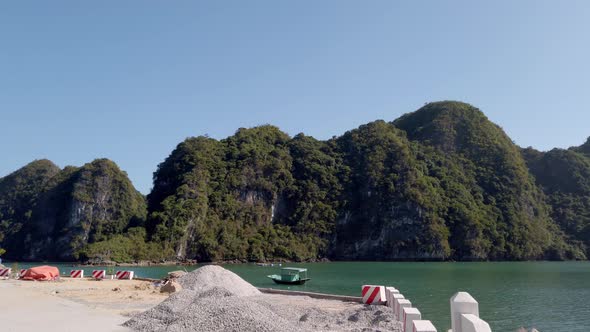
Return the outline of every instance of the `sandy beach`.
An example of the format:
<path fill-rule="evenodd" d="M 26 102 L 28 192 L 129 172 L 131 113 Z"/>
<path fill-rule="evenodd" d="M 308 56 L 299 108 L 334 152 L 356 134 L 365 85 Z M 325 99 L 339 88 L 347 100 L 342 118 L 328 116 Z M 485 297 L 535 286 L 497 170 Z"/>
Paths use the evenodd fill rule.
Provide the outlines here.
<path fill-rule="evenodd" d="M 150 282 L 131 280 L 107 280 L 101 281 L 63 278 L 59 282 L 43 282 L 8 280 L 0 280 L 0 324 L 2 331 L 16 332 L 42 330 L 47 331 L 130 331 L 120 325 L 132 315 L 150 308 L 165 299 L 167 295 L 159 293 L 157 289 L 153 288 Z"/>

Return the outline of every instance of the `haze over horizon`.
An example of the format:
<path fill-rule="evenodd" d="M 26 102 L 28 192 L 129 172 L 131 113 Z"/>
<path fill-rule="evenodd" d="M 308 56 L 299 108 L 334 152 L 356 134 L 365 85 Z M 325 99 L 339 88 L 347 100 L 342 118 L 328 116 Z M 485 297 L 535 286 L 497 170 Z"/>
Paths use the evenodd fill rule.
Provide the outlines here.
<path fill-rule="evenodd" d="M 48 158 L 60 166 L 85 164 L 96 158 L 110 158 L 126 171 L 138 190 L 147 195 L 156 166 L 186 137 L 206 134 L 219 140 L 233 134 L 239 128 L 272 123 L 291 135 L 301 132 L 323 140 L 378 119 L 391 121 L 429 101 L 460 100 L 480 108 L 490 120 L 500 125 L 518 145 L 543 150 L 581 145 L 589 135 L 590 112 L 585 109 L 585 98 L 590 88 L 590 46 L 584 42 L 590 29 L 590 4 L 581 0 L 560 4 L 548 1 L 496 2 L 489 4 L 455 1 L 448 3 L 392 3 L 384 1 L 365 3 L 346 1 L 279 3 L 268 1 L 220 3 L 179 3 L 173 6 L 135 1 L 114 5 L 59 1 L 30 5 L 21 2 L 0 4 L 0 35 L 4 45 L 0 57 L 0 130 L 4 137 L 0 152 L 6 156 L 0 167 L 1 178 L 35 159 Z"/>

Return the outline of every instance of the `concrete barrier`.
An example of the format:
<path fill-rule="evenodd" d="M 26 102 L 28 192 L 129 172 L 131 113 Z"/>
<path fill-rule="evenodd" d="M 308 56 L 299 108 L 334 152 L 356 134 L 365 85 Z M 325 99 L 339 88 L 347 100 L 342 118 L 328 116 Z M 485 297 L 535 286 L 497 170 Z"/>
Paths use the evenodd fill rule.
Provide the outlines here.
<path fill-rule="evenodd" d="M 132 280 L 134 276 L 134 272 L 132 271 L 116 271 L 116 275 L 115 273 L 116 279 L 122 280 L 125 279 Z"/>
<path fill-rule="evenodd" d="M 411 302 L 407 299 L 399 299 L 397 302 L 397 314 L 396 318 L 398 321 L 402 321 L 403 317 L 403 309 L 412 306 Z"/>
<path fill-rule="evenodd" d="M 377 285 L 362 285 L 362 297 L 363 303 L 368 304 L 383 304 L 386 302 L 385 291 L 385 287 Z"/>
<path fill-rule="evenodd" d="M 458 292 L 450 299 L 451 315 L 451 327 L 453 332 L 463 332 L 461 325 L 461 314 L 472 314 L 479 318 L 479 312 L 478 303 L 469 293 L 465 292 Z"/>
<path fill-rule="evenodd" d="M 437 332 L 437 331 L 433 324 L 428 320 L 414 320 L 413 323 L 413 327 L 412 332 Z"/>
<path fill-rule="evenodd" d="M 8 278 L 10 277 L 12 272 L 11 268 L 0 268 L 0 278 Z"/>
<path fill-rule="evenodd" d="M 392 308 L 393 308 L 393 300 L 392 295 L 395 294 L 399 294 L 399 290 L 398 290 L 395 288 L 390 286 L 385 288 L 386 298 L 386 305 Z"/>
<path fill-rule="evenodd" d="M 106 270 L 93 270 L 92 275 L 93 278 L 98 280 L 107 278 L 106 277 Z"/>
<path fill-rule="evenodd" d="M 491 332 L 491 329 L 488 323 L 484 321 L 477 316 L 473 314 L 461 314 L 461 332 Z"/>
<path fill-rule="evenodd" d="M 84 271 L 82 270 L 71 270 L 70 273 L 70 277 L 73 278 L 83 278 L 84 276 Z"/>
<path fill-rule="evenodd" d="M 392 302 L 394 313 L 394 317 L 398 317 L 398 301 L 401 299 L 405 299 L 404 295 L 402 294 L 396 293 L 398 294 L 392 294 Z"/>
<path fill-rule="evenodd" d="M 421 320 L 421 315 L 420 311 L 416 308 L 409 307 L 405 307 L 402 311 L 403 311 L 403 317 L 402 322 L 403 332 L 412 332 L 413 326 L 413 321 L 416 320 Z"/>

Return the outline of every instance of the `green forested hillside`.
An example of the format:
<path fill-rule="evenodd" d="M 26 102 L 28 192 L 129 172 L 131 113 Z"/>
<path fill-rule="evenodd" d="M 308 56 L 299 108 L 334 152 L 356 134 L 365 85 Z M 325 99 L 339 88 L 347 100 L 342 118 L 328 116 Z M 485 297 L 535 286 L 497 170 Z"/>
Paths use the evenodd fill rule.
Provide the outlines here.
<path fill-rule="evenodd" d="M 180 256 L 207 260 L 232 259 L 260 260 L 272 258 L 311 259 L 326 257 L 334 259 L 440 260 L 451 259 L 469 260 L 504 259 L 579 258 L 584 256 L 581 246 L 567 236 L 551 216 L 552 211 L 545 196 L 533 179 L 519 150 L 499 127 L 488 120 L 482 112 L 467 104 L 455 102 L 431 103 L 391 123 L 376 120 L 328 141 L 319 141 L 301 134 L 291 139 L 275 127 L 267 126 L 239 130 L 234 136 L 218 141 L 203 137 L 190 139 L 180 144 L 154 175 L 154 188 L 149 198 L 148 232 L 155 241 L 164 241 Z"/>
<path fill-rule="evenodd" d="M 293 209 L 291 195 L 298 194 L 292 172 L 293 158 L 290 153 L 290 137 L 273 126 L 262 126 L 254 128 L 238 130 L 234 136 L 218 141 L 204 137 L 190 138 L 179 145 L 165 162 L 160 164 L 154 176 L 154 188 L 148 197 L 148 230 L 152 240 L 162 243 L 168 249 L 173 249 L 177 257 L 189 257 L 204 260 L 219 260 L 238 259 L 261 260 L 276 257 L 308 259 L 316 256 L 319 244 L 304 235 L 296 240 L 294 227 L 285 226 L 292 222 L 291 210 Z"/>
<path fill-rule="evenodd" d="M 418 111 L 404 116 L 393 123 L 407 132 L 410 139 L 432 146 L 452 160 L 458 170 L 466 177 L 473 177 L 469 189 L 480 204 L 480 209 L 469 209 L 472 215 L 467 219 L 476 218 L 473 226 L 480 231 L 473 240 L 490 245 L 484 257 L 496 259 L 532 259 L 550 255 L 566 255 L 563 240 L 558 228 L 549 217 L 549 209 L 540 190 L 536 187 L 518 148 L 498 126 L 489 121 L 481 111 L 467 104 L 455 102 L 440 102 L 427 105 Z M 471 221 L 463 220 L 459 224 Z M 467 236 L 476 235 L 472 233 Z"/>
<path fill-rule="evenodd" d="M 568 150 L 556 149 L 543 153 L 530 148 L 523 150 L 523 154 L 526 158 L 530 169 L 540 187 L 544 190 L 549 204 L 552 208 L 551 213 L 553 219 L 567 235 L 568 242 L 575 243 L 580 243 L 588 254 L 590 247 L 590 159 L 577 152 L 582 149 L 576 148 Z"/>
<path fill-rule="evenodd" d="M 590 137 L 588 137 L 587 141 L 582 145 L 578 147 L 572 148 L 571 150 L 582 154 L 589 158 L 590 158 Z"/>
<path fill-rule="evenodd" d="M 158 166 L 154 174 L 154 187 L 145 201 L 113 162 L 101 158 L 80 168 L 68 167 L 62 170 L 48 161 L 36 161 L 0 180 L 0 247 L 6 248 L 8 257 L 19 259 L 91 259 L 125 261 L 175 259 L 262 261 L 278 259 L 299 260 L 335 259 L 358 260 L 481 260 L 586 259 L 590 241 L 590 142 L 568 150 L 553 150 L 547 153 L 517 147 L 504 132 L 475 107 L 461 102 L 436 102 L 391 122 L 373 121 L 324 142 L 302 134 L 291 137 L 270 124 L 238 131 L 222 141 L 203 136 L 186 139 Z"/>
<path fill-rule="evenodd" d="M 334 247 L 332 255 L 349 259 L 445 259 L 451 257 L 451 249 L 448 242 L 449 234 L 437 206 L 443 198 L 438 195 L 443 193 L 435 180 L 427 174 L 428 170 L 424 161 L 418 159 L 418 148 L 410 144 L 404 132 L 383 121 L 376 121 L 346 133 L 335 141 L 349 172 L 340 180 L 344 188 L 341 197 L 343 204 L 337 217 L 337 225 L 333 240 Z"/>
<path fill-rule="evenodd" d="M 54 176 L 60 172 L 60 168 L 48 160 L 37 160 L 30 163 L 17 171 L 6 176 L 0 179 L 0 247 L 8 252 L 7 257 L 20 257 L 22 253 L 20 249 L 28 231 L 26 228 L 30 222 L 32 218 L 33 209 L 37 198 Z"/>
<path fill-rule="evenodd" d="M 39 260 L 73 260 L 78 258 L 81 251 L 90 243 L 104 241 L 124 233 L 131 225 L 144 226 L 146 206 L 143 196 L 135 190 L 125 174 L 111 161 L 104 159 L 98 159 L 79 168 L 67 167 L 62 170 L 47 160 L 35 161 L 0 180 L 0 246 L 6 250 L 6 257 L 14 259 Z"/>

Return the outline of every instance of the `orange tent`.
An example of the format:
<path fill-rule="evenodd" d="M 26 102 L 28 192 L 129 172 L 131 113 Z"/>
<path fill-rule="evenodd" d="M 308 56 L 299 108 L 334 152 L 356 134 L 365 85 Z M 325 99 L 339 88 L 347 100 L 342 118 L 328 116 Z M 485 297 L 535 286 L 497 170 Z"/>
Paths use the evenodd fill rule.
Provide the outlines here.
<path fill-rule="evenodd" d="M 33 267 L 26 270 L 24 274 L 19 278 L 22 280 L 33 280 L 46 281 L 55 280 L 59 277 L 60 273 L 58 267 L 48 266 L 40 266 L 38 267 Z"/>

